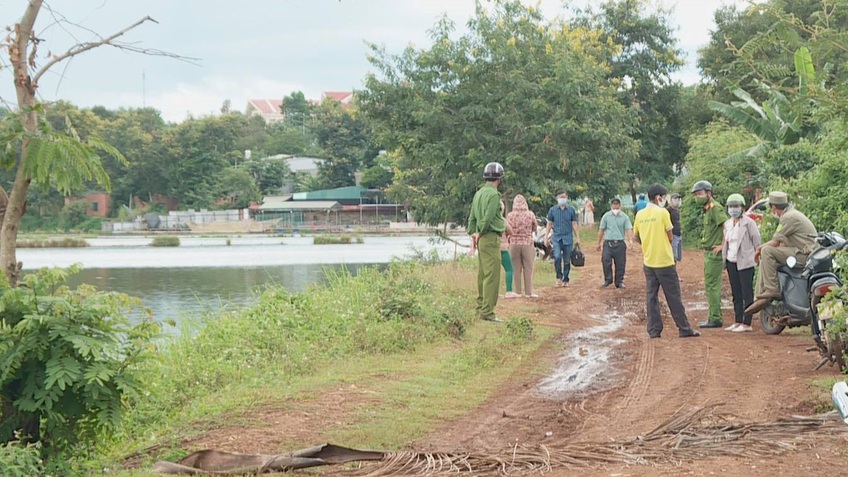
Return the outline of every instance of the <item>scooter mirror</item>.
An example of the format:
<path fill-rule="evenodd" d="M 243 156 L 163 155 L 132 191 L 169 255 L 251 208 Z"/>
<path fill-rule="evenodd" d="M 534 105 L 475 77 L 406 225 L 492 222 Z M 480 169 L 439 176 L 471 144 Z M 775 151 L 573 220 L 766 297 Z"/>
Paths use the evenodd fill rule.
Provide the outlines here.
<path fill-rule="evenodd" d="M 797 263 L 797 259 L 793 256 L 789 256 L 786 260 L 786 265 L 790 268 L 794 268 Z"/>

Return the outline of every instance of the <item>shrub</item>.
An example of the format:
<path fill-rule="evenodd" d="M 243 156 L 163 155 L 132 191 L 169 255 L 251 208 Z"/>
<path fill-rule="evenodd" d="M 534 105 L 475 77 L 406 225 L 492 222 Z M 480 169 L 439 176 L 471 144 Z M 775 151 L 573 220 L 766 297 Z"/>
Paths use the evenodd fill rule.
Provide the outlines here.
<path fill-rule="evenodd" d="M 364 243 L 363 237 L 359 235 L 352 236 L 347 234 L 343 234 L 338 236 L 325 235 L 315 236 L 313 240 L 313 244 L 319 245 L 330 244 L 351 244 L 353 243 L 360 244 Z"/>
<path fill-rule="evenodd" d="M 180 238 L 175 236 L 156 236 L 151 243 L 151 246 L 158 247 L 176 247 L 180 246 Z"/>
<path fill-rule="evenodd" d="M 22 444 L 16 436 L 15 440 L 0 444 L 0 468 L 4 477 L 36 477 L 43 474 L 43 464 L 40 453 L 40 446 L 38 443 L 32 444 Z"/>
<path fill-rule="evenodd" d="M 69 230 L 75 228 L 88 219 L 87 213 L 89 209 L 89 205 L 87 201 L 83 200 L 76 200 L 65 205 L 62 209 L 59 215 L 59 226 L 65 230 Z"/>
<path fill-rule="evenodd" d="M 691 137 L 689 141 L 689 151 L 686 157 L 686 165 L 688 172 L 678 190 L 685 199 L 681 211 L 681 222 L 684 238 L 689 245 L 698 244 L 700 240 L 703 217 L 703 208 L 696 205 L 693 196 L 689 192 L 693 184 L 699 180 L 708 180 L 713 184 L 715 198 L 722 204 L 731 193 L 741 193 L 749 203 L 752 199 L 756 188 L 762 187 L 761 171 L 763 166 L 761 161 L 730 154 L 748 149 L 756 144 L 756 139 L 744 129 L 732 127 L 723 121 L 717 121 L 707 125 L 703 132 Z"/>
<path fill-rule="evenodd" d="M 49 239 L 23 239 L 17 241 L 17 248 L 80 248 L 89 246 L 88 242 L 84 239 L 72 237 L 63 237 L 65 238 Z"/>
<path fill-rule="evenodd" d="M 91 442 L 97 433 L 111 431 L 120 421 L 125 399 L 137 394 L 140 386 L 136 376 L 136 367 L 153 356 L 151 341 L 158 335 L 158 326 L 148 321 L 132 326 L 125 314 L 138 300 L 119 293 L 97 293 L 93 287 L 82 285 L 74 291 L 63 285 L 69 274 L 79 272 L 79 266 L 68 269 L 43 269 L 25 276 L 21 287 L 5 290 L 0 299 L 0 401 L 3 405 L 0 426 L 0 443 L 12 442 L 18 433 L 28 439 L 43 442 L 48 453 L 64 450 L 80 442 Z"/>

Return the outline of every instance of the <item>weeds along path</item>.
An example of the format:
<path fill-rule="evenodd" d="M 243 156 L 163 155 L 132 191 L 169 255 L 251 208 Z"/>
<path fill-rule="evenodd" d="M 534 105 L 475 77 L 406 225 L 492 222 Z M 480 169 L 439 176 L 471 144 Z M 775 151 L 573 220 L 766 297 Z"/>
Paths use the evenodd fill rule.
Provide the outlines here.
<path fill-rule="evenodd" d="M 662 339 L 649 340 L 645 328 L 644 283 L 640 254 L 634 249 L 628 256 L 627 289 L 600 289 L 602 276 L 599 253 L 588 252 L 586 265 L 569 287 L 540 289 L 538 301 L 508 301 L 498 305 L 512 312 L 528 311 L 538 325 L 555 326 L 559 335 L 548 343 L 481 407 L 439 429 L 415 444 L 416 450 L 473 451 L 507 449 L 515 445 L 545 445 L 550 448 L 577 441 L 602 441 L 644 435 L 679 411 L 697 408 L 707 403 L 720 403 L 719 411 L 733 415 L 738 422 L 765 421 L 795 415 L 809 415 L 818 412 L 810 380 L 836 376 L 834 368 L 812 371 L 817 357 L 804 351 L 809 344 L 806 332 L 767 336 L 755 324 L 755 332 L 737 334 L 718 329 L 702 330 L 702 338 L 680 339 L 667 311 L 663 314 L 666 327 Z M 581 471 L 579 475 L 780 475 L 812 475 L 813 471 L 844 475 L 848 444 L 843 438 L 773 458 L 716 458 L 669 467 L 615 467 Z M 706 318 L 701 253 L 688 251 L 679 269 L 690 322 L 694 324 Z M 725 325 L 732 323 L 732 309 L 724 310 Z M 553 475 L 578 475 L 554 470 Z M 559 378 L 559 386 L 547 385 Z M 725 297 L 731 297 L 727 283 Z"/>

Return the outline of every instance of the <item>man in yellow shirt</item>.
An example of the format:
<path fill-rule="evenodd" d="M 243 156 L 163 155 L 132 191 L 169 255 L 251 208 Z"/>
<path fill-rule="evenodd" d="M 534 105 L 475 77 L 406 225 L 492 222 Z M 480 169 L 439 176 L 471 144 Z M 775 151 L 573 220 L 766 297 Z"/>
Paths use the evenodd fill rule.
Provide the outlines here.
<path fill-rule="evenodd" d="M 646 278 L 647 314 L 647 330 L 650 338 L 660 338 L 663 328 L 658 295 L 660 287 L 662 288 L 673 319 L 678 328 L 680 337 L 698 337 L 700 333 L 692 329 L 687 319 L 681 297 L 679 281 L 672 249 L 672 225 L 669 212 L 662 206 L 669 191 L 659 183 L 648 187 L 648 205 L 637 214 L 633 230 L 637 240 L 642 244 L 644 271 Z"/>

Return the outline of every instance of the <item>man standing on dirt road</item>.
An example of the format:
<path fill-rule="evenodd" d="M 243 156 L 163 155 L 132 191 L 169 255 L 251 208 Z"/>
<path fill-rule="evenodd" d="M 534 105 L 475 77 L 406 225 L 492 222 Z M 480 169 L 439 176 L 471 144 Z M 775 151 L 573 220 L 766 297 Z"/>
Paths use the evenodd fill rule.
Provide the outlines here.
<path fill-rule="evenodd" d="M 553 240 L 553 256 L 555 264 L 556 280 L 556 287 L 569 287 L 572 249 L 574 244 L 579 244 L 578 227 L 578 215 L 574 208 L 568 204 L 568 194 L 561 190 L 557 195 L 557 204 L 550 209 L 547 216 L 547 232 L 546 237 L 550 237 L 550 231 L 554 230 L 552 238 L 546 238 L 546 246 L 550 247 Z"/>
<path fill-rule="evenodd" d="M 699 323 L 699 328 L 722 328 L 721 298 L 722 284 L 722 277 L 724 273 L 724 262 L 722 254 L 724 231 L 724 224 L 729 218 L 722 205 L 713 198 L 713 189 L 710 182 L 702 180 L 695 183 L 692 189 L 696 203 L 704 209 L 701 246 L 704 251 L 704 280 L 708 309 L 708 317 L 706 321 Z"/>
<path fill-rule="evenodd" d="M 682 253 L 683 249 L 682 244 L 682 232 L 680 214 L 680 208 L 682 204 L 682 199 L 680 195 L 674 192 L 671 197 L 667 206 L 670 215 L 673 228 L 672 233 L 672 247 L 675 260 L 678 263 L 682 261 Z"/>
<path fill-rule="evenodd" d="M 751 306 L 746 309 L 744 313 L 752 315 L 760 311 L 768 305 L 773 299 L 780 298 L 780 291 L 777 274 L 778 267 L 784 264 L 789 256 L 794 256 L 799 263 L 805 263 L 809 254 L 815 250 L 817 230 L 810 220 L 802 213 L 789 204 L 788 196 L 785 192 L 775 191 L 770 193 L 768 199 L 772 214 L 779 219 L 779 226 L 770 241 L 760 246 L 755 253 L 755 261 L 761 265 L 757 277 L 755 295 L 756 299 Z"/>
<path fill-rule="evenodd" d="M 498 297 L 500 281 L 501 259 L 501 236 L 506 230 L 505 220 L 501 210 L 501 200 L 498 188 L 503 181 L 504 171 L 502 165 L 496 162 L 486 164 L 483 175 L 486 182 L 476 193 L 473 199 L 472 206 L 468 221 L 467 233 L 471 235 L 472 247 L 478 249 L 478 289 L 477 306 L 478 318 L 488 321 L 500 322 L 494 312 Z"/>
<path fill-rule="evenodd" d="M 663 328 L 658 295 L 660 287 L 662 288 L 673 319 L 679 331 L 679 336 L 683 338 L 700 336 L 699 332 L 692 329 L 687 319 L 681 297 L 679 279 L 672 250 L 672 228 L 669 212 L 661 206 L 668 192 L 666 188 L 658 183 L 648 188 L 648 205 L 638 213 L 635 220 L 634 231 L 636 238 L 642 245 L 646 284 L 647 330 L 650 338 L 660 338 Z"/>
<path fill-rule="evenodd" d="M 625 273 L 627 249 L 625 242 L 625 236 L 631 247 L 633 242 L 632 233 L 632 225 L 628 216 L 621 211 L 621 202 L 618 198 L 611 200 L 611 210 L 603 215 L 599 224 L 599 230 L 597 251 L 602 252 L 602 261 L 604 280 L 601 287 L 605 288 L 614 283 L 617 289 L 625 288 L 623 281 Z M 615 265 L 615 274 L 613 277 L 613 261 Z"/>

